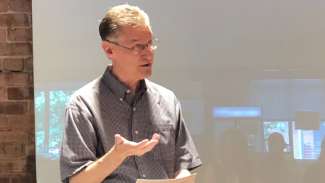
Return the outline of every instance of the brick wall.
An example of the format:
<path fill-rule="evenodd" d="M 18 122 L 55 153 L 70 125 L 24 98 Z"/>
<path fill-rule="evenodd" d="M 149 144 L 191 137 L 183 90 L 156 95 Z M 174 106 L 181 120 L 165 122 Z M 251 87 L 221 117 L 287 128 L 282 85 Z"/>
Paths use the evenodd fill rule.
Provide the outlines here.
<path fill-rule="evenodd" d="M 35 155 L 34 132 L 34 113 L 33 86 L 32 29 L 31 9 L 32 4 L 32 0 L 0 0 L 0 183 L 6 182 L 11 183 L 32 183 L 36 182 L 35 173 Z"/>

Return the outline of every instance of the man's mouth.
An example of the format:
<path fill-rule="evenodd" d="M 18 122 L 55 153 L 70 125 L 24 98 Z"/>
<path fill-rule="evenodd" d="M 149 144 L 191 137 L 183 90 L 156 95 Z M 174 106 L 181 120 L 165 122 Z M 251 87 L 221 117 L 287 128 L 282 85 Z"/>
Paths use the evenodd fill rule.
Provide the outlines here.
<path fill-rule="evenodd" d="M 153 64 L 148 63 L 148 64 L 141 65 L 141 67 L 149 67 Z"/>

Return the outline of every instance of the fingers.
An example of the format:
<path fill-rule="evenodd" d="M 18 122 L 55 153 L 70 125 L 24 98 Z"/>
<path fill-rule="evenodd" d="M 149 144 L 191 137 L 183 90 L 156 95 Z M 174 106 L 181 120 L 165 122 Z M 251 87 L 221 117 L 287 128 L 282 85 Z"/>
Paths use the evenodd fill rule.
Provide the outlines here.
<path fill-rule="evenodd" d="M 159 141 L 160 137 L 160 135 L 156 133 L 154 133 L 152 137 L 152 140 L 156 140 Z"/>
<path fill-rule="evenodd" d="M 148 143 L 147 144 L 144 148 L 144 149 L 146 152 L 150 151 L 157 145 L 159 141 L 157 140 L 152 140 Z"/>
<path fill-rule="evenodd" d="M 139 148 L 138 155 L 141 156 L 146 153 L 152 150 L 159 142 L 160 137 L 159 135 L 155 133 L 152 137 L 152 139 L 145 144 L 140 150 Z"/>
<path fill-rule="evenodd" d="M 147 138 L 139 142 L 136 142 L 130 141 L 126 139 L 119 134 L 116 134 L 115 137 L 115 145 L 117 145 L 117 149 L 128 156 L 133 155 L 141 156 L 146 153 L 150 151 L 159 143 L 160 135 L 159 136 L 156 132 L 149 141 Z"/>
<path fill-rule="evenodd" d="M 152 150 L 153 147 L 158 144 L 160 137 L 156 132 L 152 137 L 152 138 L 149 142 L 146 138 L 145 141 L 146 139 L 146 143 L 144 143 L 144 140 L 140 142 L 138 147 L 139 149 L 144 150 L 147 152 L 151 150 Z M 141 146 L 140 144 L 141 142 Z"/>
<path fill-rule="evenodd" d="M 136 148 L 140 148 L 145 146 L 149 141 L 148 139 L 145 139 L 141 141 L 137 143 L 136 143 L 135 147 L 136 145 Z"/>
<path fill-rule="evenodd" d="M 154 141 L 150 142 L 145 146 L 141 149 L 138 150 L 137 155 L 140 156 L 141 156 L 146 153 L 152 150 L 158 143 L 158 141 Z"/>
<path fill-rule="evenodd" d="M 126 142 L 122 145 L 125 147 L 126 151 L 129 156 L 131 155 L 135 155 L 140 156 L 144 154 L 144 149 L 146 149 L 146 147 L 152 143 L 147 139 L 145 139 L 137 143 L 132 141 L 127 141 L 126 139 Z"/>

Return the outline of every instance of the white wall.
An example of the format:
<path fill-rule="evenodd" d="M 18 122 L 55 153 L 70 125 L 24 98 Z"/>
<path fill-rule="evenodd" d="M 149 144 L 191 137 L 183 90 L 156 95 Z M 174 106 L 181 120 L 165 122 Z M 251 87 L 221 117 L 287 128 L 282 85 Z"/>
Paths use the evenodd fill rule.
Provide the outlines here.
<path fill-rule="evenodd" d="M 214 136 L 218 132 L 214 126 L 219 124 L 212 117 L 212 107 L 217 106 L 258 106 L 263 109 L 262 120 L 294 120 L 294 114 L 296 110 L 310 110 L 322 113 L 320 117 L 325 118 L 325 61 L 325 26 L 324 22 L 325 12 L 325 1 L 283 0 L 249 0 L 245 1 L 237 0 L 213 0 L 191 1 L 187 0 L 167 1 L 149 1 L 137 0 L 131 1 L 133 5 L 138 5 L 149 14 L 155 35 L 160 41 L 155 60 L 153 80 L 173 90 L 183 103 L 184 113 L 205 164 L 200 171 L 199 182 L 215 182 L 216 176 L 214 172 L 216 165 L 214 160 L 210 161 L 210 155 L 217 150 L 210 145 L 216 143 Z M 54 90 L 75 90 L 85 83 L 100 75 L 104 70 L 105 65 L 111 62 L 105 58 L 100 46 L 100 38 L 98 34 L 99 21 L 109 6 L 128 1 L 116 0 L 109 1 L 97 0 L 33 0 L 33 30 L 35 93 Z M 59 182 L 57 161 L 45 160 L 43 156 L 37 153 L 37 178 L 39 183 Z M 36 126 L 42 125 L 45 121 L 36 121 Z M 262 134 L 260 126 L 256 125 L 256 129 Z M 257 137 L 259 141 L 263 142 L 262 137 Z"/>

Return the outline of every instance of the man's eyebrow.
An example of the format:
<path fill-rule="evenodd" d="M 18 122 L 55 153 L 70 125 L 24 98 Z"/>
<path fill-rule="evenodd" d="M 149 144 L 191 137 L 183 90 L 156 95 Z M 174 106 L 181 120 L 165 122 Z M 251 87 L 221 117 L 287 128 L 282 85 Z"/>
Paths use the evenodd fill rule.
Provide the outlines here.
<path fill-rule="evenodd" d="M 130 43 L 139 42 L 141 40 L 137 39 L 132 39 L 131 38 Z M 151 39 L 149 40 L 147 41 L 150 42 L 153 40 Z"/>
<path fill-rule="evenodd" d="M 138 39 L 131 39 L 130 41 L 133 43 L 139 41 Z"/>

